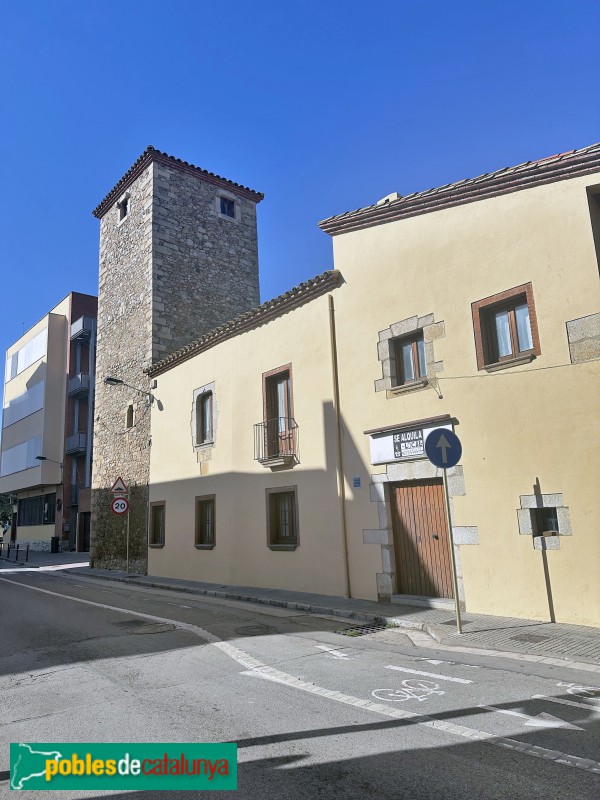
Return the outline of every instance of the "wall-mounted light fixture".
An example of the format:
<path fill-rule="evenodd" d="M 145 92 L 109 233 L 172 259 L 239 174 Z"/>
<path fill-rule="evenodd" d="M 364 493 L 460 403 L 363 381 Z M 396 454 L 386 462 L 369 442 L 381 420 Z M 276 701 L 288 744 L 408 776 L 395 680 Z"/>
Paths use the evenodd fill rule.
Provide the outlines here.
<path fill-rule="evenodd" d="M 154 395 L 150 392 L 141 389 L 137 387 L 133 386 L 118 378 L 113 376 L 105 376 L 103 380 L 103 384 L 110 386 L 117 386 L 122 385 L 148 397 L 150 405 L 154 402 Z"/>
<path fill-rule="evenodd" d="M 61 470 L 61 484 L 63 480 L 63 462 L 59 462 L 57 461 L 41 455 L 37 455 L 39 456 L 35 456 L 35 459 L 42 462 L 49 462 L 55 464 L 59 466 Z"/>
<path fill-rule="evenodd" d="M 63 463 L 62 463 L 41 455 L 37 455 L 39 456 L 35 456 L 35 459 L 41 461 L 48 461 L 52 463 L 56 464 L 62 468 L 63 467 Z"/>

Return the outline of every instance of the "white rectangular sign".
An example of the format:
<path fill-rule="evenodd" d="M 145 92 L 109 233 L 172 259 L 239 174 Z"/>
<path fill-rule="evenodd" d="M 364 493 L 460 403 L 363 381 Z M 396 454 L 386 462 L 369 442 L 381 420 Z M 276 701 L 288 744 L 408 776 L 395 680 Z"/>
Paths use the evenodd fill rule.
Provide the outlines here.
<path fill-rule="evenodd" d="M 452 423 L 419 428 L 395 430 L 370 435 L 370 443 L 371 463 L 374 465 L 422 458 L 426 458 L 424 446 L 427 437 L 431 431 L 442 428 L 452 431 Z"/>

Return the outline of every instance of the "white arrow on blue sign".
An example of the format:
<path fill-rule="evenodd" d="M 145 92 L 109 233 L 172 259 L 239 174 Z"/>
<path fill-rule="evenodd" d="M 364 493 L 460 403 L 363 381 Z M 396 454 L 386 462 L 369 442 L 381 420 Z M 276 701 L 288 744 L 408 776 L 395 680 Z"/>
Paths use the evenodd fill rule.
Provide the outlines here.
<path fill-rule="evenodd" d="M 454 467 L 460 459 L 462 454 L 462 446 L 458 437 L 452 432 L 444 428 L 440 428 L 431 432 L 426 439 L 425 448 L 426 454 L 429 460 L 436 466 L 444 469 L 448 469 Z"/>

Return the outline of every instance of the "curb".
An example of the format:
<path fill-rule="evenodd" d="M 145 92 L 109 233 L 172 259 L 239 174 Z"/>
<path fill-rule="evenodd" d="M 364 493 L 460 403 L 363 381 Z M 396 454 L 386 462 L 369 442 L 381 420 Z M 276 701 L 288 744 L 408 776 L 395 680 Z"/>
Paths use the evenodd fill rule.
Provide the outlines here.
<path fill-rule="evenodd" d="M 404 620 L 398 617 L 347 610 L 328 606 L 319 606 L 306 603 L 243 594 L 238 592 L 203 589 L 191 586 L 175 586 L 155 580 L 144 580 L 145 576 L 134 577 L 122 576 L 107 576 L 71 569 L 68 574 L 171 591 L 250 603 L 337 617 L 362 622 L 380 623 L 410 630 L 424 632 L 439 644 L 445 647 L 458 648 L 473 652 L 475 650 L 503 657 L 515 658 L 522 660 L 588 670 L 593 666 L 600 673 L 600 666 L 596 661 L 590 660 L 536 655 L 515 651 L 508 651 L 492 645 L 482 646 L 449 638 L 446 632 L 439 629 L 434 623 Z"/>
<path fill-rule="evenodd" d="M 142 580 L 134 577 L 98 575 L 73 569 L 68 574 L 92 578 L 190 594 L 205 596 L 282 608 L 332 616 L 366 622 L 393 624 L 397 627 L 403 627 L 415 630 L 424 630 L 424 623 L 403 621 L 399 622 L 395 617 L 348 610 L 293 601 L 282 600 L 239 593 L 183 586 L 174 586 L 170 584 L 151 580 Z"/>

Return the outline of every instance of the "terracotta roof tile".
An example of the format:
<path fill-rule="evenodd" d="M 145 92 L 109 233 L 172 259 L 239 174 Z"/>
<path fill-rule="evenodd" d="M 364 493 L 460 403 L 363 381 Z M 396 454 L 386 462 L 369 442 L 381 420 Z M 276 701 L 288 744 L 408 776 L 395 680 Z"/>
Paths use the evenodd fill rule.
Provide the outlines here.
<path fill-rule="evenodd" d="M 341 272 L 331 269 L 289 290 L 283 294 L 254 308 L 238 316 L 178 350 L 145 370 L 151 377 L 160 374 L 223 341 L 260 326 L 283 314 L 312 300 L 339 286 L 342 279 Z"/>
<path fill-rule="evenodd" d="M 600 170 L 600 142 L 587 147 L 500 169 L 496 171 L 431 189 L 406 195 L 380 205 L 374 204 L 325 219 L 318 224 L 325 231 L 333 235 L 389 222 L 394 220 L 425 213 L 547 183 L 579 176 Z"/>
<path fill-rule="evenodd" d="M 240 195 L 256 202 L 260 202 L 265 196 L 261 193 L 198 167 L 194 165 L 160 151 L 149 145 L 141 155 L 94 210 L 93 215 L 100 219 L 126 190 L 152 162 L 158 162 L 198 176 L 207 182 L 222 186 L 231 190 Z"/>

